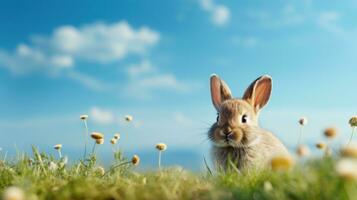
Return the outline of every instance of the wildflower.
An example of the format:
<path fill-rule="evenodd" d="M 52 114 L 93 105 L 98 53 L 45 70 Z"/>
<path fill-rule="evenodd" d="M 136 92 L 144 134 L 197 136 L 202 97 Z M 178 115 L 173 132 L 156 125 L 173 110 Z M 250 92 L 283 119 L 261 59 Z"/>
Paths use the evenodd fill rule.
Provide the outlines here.
<path fill-rule="evenodd" d="M 19 188 L 15 186 L 11 186 L 11 187 L 6 188 L 3 194 L 3 200 L 24 200 L 25 198 L 24 192 Z"/>
<path fill-rule="evenodd" d="M 114 134 L 114 138 L 117 140 L 121 139 L 120 138 L 120 134 L 119 133 L 115 133 L 117 134 Z"/>
<path fill-rule="evenodd" d="M 292 168 L 294 163 L 293 159 L 290 156 L 286 155 L 279 155 L 281 156 L 276 156 L 271 159 L 271 166 L 274 171 L 286 171 Z"/>
<path fill-rule="evenodd" d="M 303 126 L 307 125 L 308 121 L 306 117 L 303 117 L 299 119 L 299 123 L 302 127 Z"/>
<path fill-rule="evenodd" d="M 80 115 L 80 119 L 83 120 L 87 120 L 88 119 L 88 115 Z"/>
<path fill-rule="evenodd" d="M 156 149 L 158 149 L 160 151 L 165 151 L 167 147 L 167 145 L 163 143 L 159 143 L 156 145 Z"/>
<path fill-rule="evenodd" d="M 356 128 L 357 126 L 357 116 L 353 116 L 349 121 L 350 126 L 352 127 L 352 131 L 350 139 L 348 144 L 351 142 Z"/>
<path fill-rule="evenodd" d="M 57 150 L 60 158 L 62 157 L 61 148 L 62 150 L 62 144 L 56 144 L 55 146 L 54 144 L 54 149 Z"/>
<path fill-rule="evenodd" d="M 159 170 L 161 167 L 161 152 L 166 150 L 167 146 L 167 145 L 163 143 L 159 143 L 156 145 L 156 149 L 159 150 L 158 164 Z"/>
<path fill-rule="evenodd" d="M 321 142 L 319 144 L 318 142 L 315 146 L 317 147 L 315 148 L 322 149 L 326 148 L 326 144 Z"/>
<path fill-rule="evenodd" d="M 357 160 L 349 158 L 343 158 L 337 163 L 336 167 L 336 171 L 338 175 L 342 178 L 346 180 L 357 180 Z"/>
<path fill-rule="evenodd" d="M 87 154 L 87 150 L 88 136 L 89 134 L 88 127 L 87 123 L 88 115 L 81 115 L 80 118 L 83 122 L 85 127 L 85 133 L 84 148 L 83 159 L 85 159 Z"/>
<path fill-rule="evenodd" d="M 114 145 L 115 143 L 116 145 L 117 139 L 113 138 L 112 138 L 110 141 L 110 143 Z"/>
<path fill-rule="evenodd" d="M 99 144 L 100 145 L 104 143 L 104 135 L 101 133 L 97 132 L 93 132 L 92 131 L 91 136 L 95 141 L 95 142 L 92 149 L 92 153 L 93 155 L 95 154 L 96 144 Z"/>
<path fill-rule="evenodd" d="M 340 152 L 342 153 L 340 154 L 344 157 L 346 157 L 357 158 L 357 146 L 355 145 L 348 145 L 344 147 L 343 147 Z"/>
<path fill-rule="evenodd" d="M 126 121 L 129 122 L 133 120 L 133 117 L 130 115 L 126 115 L 125 118 Z"/>
<path fill-rule="evenodd" d="M 104 138 L 102 138 L 94 140 L 96 141 L 96 144 L 101 144 L 99 145 L 104 144 Z"/>
<path fill-rule="evenodd" d="M 305 126 L 308 122 L 307 118 L 305 117 L 303 117 L 299 119 L 299 124 L 301 125 L 300 128 L 299 136 L 298 141 L 298 145 L 300 145 L 301 139 L 303 132 L 303 126 Z"/>
<path fill-rule="evenodd" d="M 55 145 L 54 146 L 55 151 L 56 150 L 60 150 L 62 148 L 62 144 L 57 144 Z"/>
<path fill-rule="evenodd" d="M 265 181 L 263 186 L 264 190 L 264 191 L 269 192 L 273 190 L 273 186 L 272 186 L 271 182 L 267 181 Z"/>
<path fill-rule="evenodd" d="M 299 145 L 296 151 L 297 155 L 301 157 L 306 156 L 308 156 L 310 153 L 310 151 L 308 147 L 304 145 Z"/>
<path fill-rule="evenodd" d="M 357 127 L 357 116 L 353 116 L 349 121 L 350 126 L 353 127 Z"/>
<path fill-rule="evenodd" d="M 49 170 L 54 171 L 56 171 L 58 169 L 58 165 L 54 162 L 52 160 L 49 164 Z"/>
<path fill-rule="evenodd" d="M 102 133 L 96 132 L 92 132 L 91 135 L 92 138 L 96 140 L 101 139 L 105 138 L 104 137 Z"/>
<path fill-rule="evenodd" d="M 100 176 L 104 176 L 105 172 L 105 169 L 103 167 L 99 166 L 98 166 L 95 171 L 95 173 L 99 175 Z"/>
<path fill-rule="evenodd" d="M 325 129 L 324 134 L 327 138 L 334 138 L 337 134 L 337 129 L 332 127 Z"/>
<path fill-rule="evenodd" d="M 139 156 L 135 155 L 133 156 L 131 161 L 133 165 L 137 166 L 139 164 L 140 160 Z"/>

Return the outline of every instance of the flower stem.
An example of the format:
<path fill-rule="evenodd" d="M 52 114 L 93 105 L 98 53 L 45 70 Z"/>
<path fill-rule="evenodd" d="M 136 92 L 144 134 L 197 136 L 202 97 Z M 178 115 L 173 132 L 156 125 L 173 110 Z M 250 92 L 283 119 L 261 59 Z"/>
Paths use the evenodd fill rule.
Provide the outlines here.
<path fill-rule="evenodd" d="M 92 155 L 95 155 L 95 153 L 96 147 L 95 149 L 96 145 L 96 143 L 95 141 L 92 149 Z"/>
<path fill-rule="evenodd" d="M 348 145 L 351 143 L 354 133 L 355 129 L 355 127 L 352 127 L 352 131 L 351 136 L 349 140 Z"/>
<path fill-rule="evenodd" d="M 111 169 L 106 172 L 103 176 L 103 177 L 111 172 L 115 169 L 121 166 L 131 163 L 131 161 L 125 161 L 127 162 L 120 163 L 112 167 L 111 168 Z"/>
<path fill-rule="evenodd" d="M 87 149 L 88 135 L 88 128 L 86 120 L 84 120 L 85 129 L 86 129 L 85 135 L 85 139 L 84 152 L 83 159 L 85 160 L 87 152 L 86 153 Z"/>
<path fill-rule="evenodd" d="M 303 126 L 301 124 L 300 128 L 298 140 L 297 146 L 299 146 L 301 142 L 302 134 L 303 130 Z"/>
<path fill-rule="evenodd" d="M 331 139 L 327 140 L 326 144 L 325 153 L 325 157 L 329 157 L 332 156 L 333 153 L 337 153 L 336 152 L 332 147 L 331 140 L 329 140 Z M 330 154 L 331 152 L 331 156 Z"/>
<path fill-rule="evenodd" d="M 158 167 L 160 171 L 161 169 L 161 151 L 159 151 L 158 163 Z"/>
<path fill-rule="evenodd" d="M 59 158 L 61 159 L 62 158 L 62 154 L 60 149 L 58 149 Z"/>

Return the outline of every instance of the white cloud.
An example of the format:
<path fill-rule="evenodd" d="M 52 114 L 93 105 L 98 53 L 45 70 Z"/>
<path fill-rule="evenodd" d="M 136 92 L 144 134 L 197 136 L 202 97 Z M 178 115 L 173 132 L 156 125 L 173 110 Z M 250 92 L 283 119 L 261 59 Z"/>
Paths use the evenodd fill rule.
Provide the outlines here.
<path fill-rule="evenodd" d="M 338 24 L 340 17 L 339 13 L 334 11 L 325 11 L 327 12 L 322 12 L 318 15 L 317 22 L 318 25 L 326 30 L 327 30 L 334 33 L 343 33 L 344 31 L 342 27 Z"/>
<path fill-rule="evenodd" d="M 155 75 L 151 77 L 144 78 L 137 82 L 137 84 L 140 88 L 153 89 L 158 88 L 162 88 L 173 89 L 183 91 L 187 89 L 188 89 L 186 85 L 177 80 L 175 76 L 171 74 L 158 74 L 160 75 Z"/>
<path fill-rule="evenodd" d="M 130 122 L 126 121 L 125 116 L 129 114 L 127 113 L 122 113 L 114 112 L 114 110 L 105 109 L 97 106 L 95 106 L 90 109 L 89 114 L 89 119 L 96 123 L 103 125 L 111 125 L 123 127 L 131 126 L 129 127 L 139 128 L 144 124 L 141 118 L 137 119 L 135 115 L 133 118 L 133 121 Z"/>
<path fill-rule="evenodd" d="M 247 16 L 258 23 L 265 28 L 277 28 L 289 26 L 293 26 L 302 24 L 306 20 L 306 16 L 303 14 L 297 11 L 293 5 L 289 4 L 288 4 L 283 7 L 282 7 L 280 11 L 276 12 L 276 10 L 274 13 L 264 10 L 251 10 L 247 12 Z"/>
<path fill-rule="evenodd" d="M 232 44 L 244 47 L 251 48 L 252 48 L 258 45 L 258 39 L 255 37 L 250 36 L 246 37 L 238 36 L 236 36 L 231 39 Z"/>
<path fill-rule="evenodd" d="M 229 9 L 225 6 L 218 6 L 214 8 L 212 19 L 214 23 L 218 25 L 222 25 L 226 24 L 229 20 L 230 16 L 230 12 Z"/>
<path fill-rule="evenodd" d="M 155 71 L 155 69 L 152 64 L 149 60 L 144 60 L 137 64 L 133 64 L 129 66 L 128 65 L 127 71 L 128 75 L 132 77 L 138 76 L 143 74 Z"/>
<path fill-rule="evenodd" d="M 124 88 L 125 94 L 131 97 L 142 98 L 152 98 L 154 92 L 160 90 L 173 91 L 181 93 L 189 92 L 197 88 L 197 83 L 191 83 L 179 80 L 173 74 L 169 73 L 163 73 L 158 70 L 149 60 L 145 60 L 137 64 L 129 65 L 127 69 L 127 73 L 129 77 L 128 81 Z"/>
<path fill-rule="evenodd" d="M 217 4 L 213 1 L 215 0 L 200 0 L 200 4 L 203 10 L 204 10 L 210 13 L 212 20 L 212 21 L 215 25 L 220 26 L 224 25 L 228 23 L 230 19 L 230 11 L 228 7 L 223 5 Z"/>
<path fill-rule="evenodd" d="M 26 73 L 37 70 L 51 72 L 60 70 L 62 68 L 67 68 L 74 67 L 77 61 L 81 60 L 99 63 L 107 63 L 120 60 L 130 55 L 135 54 L 141 55 L 147 52 L 149 48 L 156 44 L 160 38 L 159 33 L 147 27 L 143 27 L 136 29 L 132 28 L 125 20 L 119 22 L 110 24 L 102 23 L 94 23 L 78 27 L 72 26 L 61 26 L 55 29 L 51 36 L 37 35 L 31 37 L 30 44 L 19 44 L 14 52 L 4 50 L 0 50 L 0 66 L 7 68 L 14 73 Z"/>
<path fill-rule="evenodd" d="M 197 83 L 190 83 L 178 80 L 173 74 L 156 74 L 154 75 L 138 77 L 130 79 L 125 88 L 125 93 L 128 97 L 143 98 L 143 99 L 148 98 L 152 98 L 154 93 L 157 91 L 161 91 L 163 90 L 172 92 L 173 91 L 181 93 L 186 93 L 196 89 L 197 87 Z"/>
<path fill-rule="evenodd" d="M 298 6 L 291 4 L 287 4 L 278 11 L 273 12 L 266 10 L 251 10 L 246 13 L 246 16 L 253 20 L 260 25 L 265 28 L 284 28 L 290 26 L 295 26 L 302 25 L 307 23 L 311 23 L 315 25 L 319 28 L 321 28 L 329 32 L 337 34 L 342 34 L 347 32 L 339 23 L 341 17 L 339 12 L 335 11 L 317 11 L 312 9 L 311 5 L 312 1 L 306 1 L 301 3 L 302 8 L 306 9 L 297 9 Z"/>
<path fill-rule="evenodd" d="M 69 78 L 76 81 L 85 86 L 93 90 L 98 91 L 110 90 L 112 86 L 97 79 L 93 77 L 73 70 L 68 72 L 64 74 Z"/>
<path fill-rule="evenodd" d="M 56 55 L 51 58 L 51 62 L 55 65 L 59 67 L 63 67 L 65 68 L 73 66 L 73 64 L 74 62 L 72 57 L 67 55 Z"/>
<path fill-rule="evenodd" d="M 158 32 L 145 27 L 134 29 L 125 21 L 110 24 L 104 23 L 94 23 L 76 27 L 68 25 L 55 28 L 52 34 L 48 36 L 42 35 L 31 36 L 29 44 L 19 43 L 14 51 L 4 50 L 0 49 L 0 67 L 4 67 L 16 74 L 28 74 L 32 72 L 38 72 L 48 74 L 53 74 L 71 79 L 95 91 L 110 91 L 124 89 L 128 93 L 120 93 L 121 96 L 139 97 L 140 96 L 153 97 L 155 91 L 161 90 L 184 92 L 191 90 L 191 86 L 179 80 L 172 73 L 162 73 L 152 65 L 151 61 L 143 58 L 145 53 L 149 51 L 151 47 L 158 43 L 160 36 Z M 131 65 L 127 68 L 128 82 L 123 84 L 116 82 L 101 81 L 98 77 L 83 73 L 76 68 L 77 61 L 82 61 L 96 63 L 100 65 L 121 60 L 130 55 L 138 55 L 141 62 L 137 64 Z"/>
<path fill-rule="evenodd" d="M 90 119 L 97 123 L 102 124 L 113 124 L 111 123 L 115 122 L 115 117 L 113 113 L 111 111 L 107 110 L 97 107 L 92 107 L 90 111 Z"/>
<path fill-rule="evenodd" d="M 72 26 L 63 26 L 56 29 L 50 38 L 44 38 L 44 40 L 51 44 L 52 48 L 56 51 L 70 55 L 76 58 L 101 62 L 109 62 L 122 59 L 129 54 L 141 54 L 146 52 L 147 48 L 155 44 L 159 41 L 159 33 L 146 27 L 145 26 L 135 31 L 127 22 L 123 21 L 114 24 L 96 23 L 77 28 Z"/>
<path fill-rule="evenodd" d="M 183 126 L 192 125 L 192 120 L 181 112 L 175 112 L 173 115 L 174 122 L 178 123 L 180 125 L 185 125 Z"/>
<path fill-rule="evenodd" d="M 75 66 L 78 61 L 83 61 L 101 64 L 108 63 L 124 59 L 130 55 L 138 55 L 141 57 L 153 46 L 158 43 L 160 36 L 158 32 L 144 26 L 140 28 L 136 29 L 132 27 L 126 21 L 122 21 L 115 23 L 93 23 L 77 27 L 68 25 L 56 28 L 50 36 L 41 35 L 31 36 L 29 44 L 19 43 L 14 51 L 0 49 L 0 67 L 3 67 L 15 74 L 27 74 L 33 72 L 41 72 L 47 74 L 55 74 L 64 76 L 74 80 L 92 89 L 97 90 L 110 89 L 107 87 L 115 87 L 104 83 L 98 79 L 74 70 Z M 129 70 L 132 76 L 137 75 L 152 70 L 150 63 L 145 61 L 138 66 L 132 66 Z"/>

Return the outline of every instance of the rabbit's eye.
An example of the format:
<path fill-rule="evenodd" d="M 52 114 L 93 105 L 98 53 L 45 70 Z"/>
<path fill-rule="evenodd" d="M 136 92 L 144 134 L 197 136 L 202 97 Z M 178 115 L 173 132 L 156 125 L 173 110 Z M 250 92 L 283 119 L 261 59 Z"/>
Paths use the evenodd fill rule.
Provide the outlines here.
<path fill-rule="evenodd" d="M 217 121 L 218 123 L 219 119 L 219 114 L 217 114 L 216 122 Z"/>
<path fill-rule="evenodd" d="M 244 114 L 242 117 L 241 122 L 243 123 L 247 123 L 248 121 L 248 116 Z"/>

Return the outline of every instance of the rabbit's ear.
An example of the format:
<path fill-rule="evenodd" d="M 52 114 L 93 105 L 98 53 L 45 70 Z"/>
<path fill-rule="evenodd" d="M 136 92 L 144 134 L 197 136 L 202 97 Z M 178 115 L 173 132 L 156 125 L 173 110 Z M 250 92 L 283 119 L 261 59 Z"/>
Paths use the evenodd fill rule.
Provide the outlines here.
<path fill-rule="evenodd" d="M 272 89 L 272 79 L 269 75 L 264 75 L 255 80 L 252 84 L 248 87 L 243 96 L 243 99 L 251 103 L 257 111 L 266 105 L 270 97 Z"/>
<path fill-rule="evenodd" d="M 211 96 L 212 102 L 218 112 L 222 102 L 228 99 L 231 99 L 232 97 L 231 91 L 230 90 L 226 83 L 217 76 L 218 75 L 213 74 L 210 79 L 210 84 Z"/>

